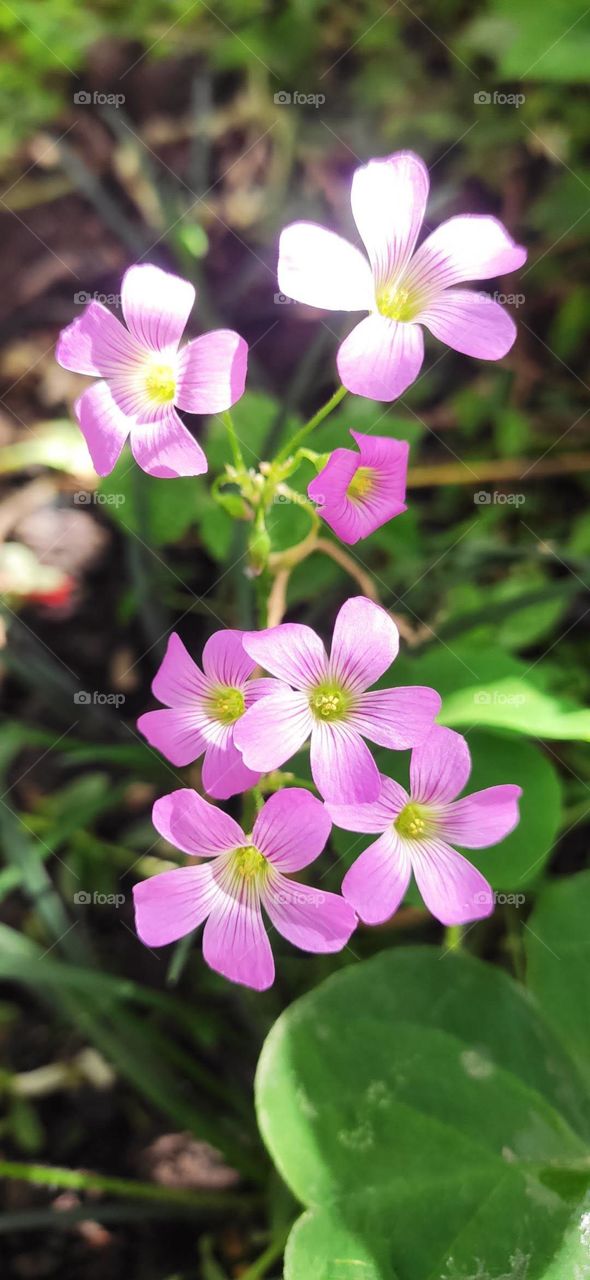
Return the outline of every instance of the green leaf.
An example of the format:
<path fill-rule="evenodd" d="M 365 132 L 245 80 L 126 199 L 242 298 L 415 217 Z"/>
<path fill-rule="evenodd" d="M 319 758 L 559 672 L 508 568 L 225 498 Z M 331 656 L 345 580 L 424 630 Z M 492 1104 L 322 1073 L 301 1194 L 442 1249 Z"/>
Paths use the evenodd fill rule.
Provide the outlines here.
<path fill-rule="evenodd" d="M 550 884 L 543 892 L 530 919 L 525 941 L 528 959 L 528 981 L 547 1017 L 577 1061 L 590 1086 L 590 870 Z"/>
<path fill-rule="evenodd" d="M 389 951 L 337 975 L 290 1007 L 275 1024 L 264 1046 L 257 1074 L 257 1111 L 264 1140 L 284 1180 L 309 1211 L 296 1224 L 287 1247 L 285 1280 L 349 1280 L 465 1280 L 467 1276 L 541 1278 L 559 1250 L 588 1173 L 589 1101 L 578 1074 L 524 992 L 505 975 L 470 958 L 422 947 Z"/>
<path fill-rule="evenodd" d="M 110 475 L 100 480 L 98 490 L 103 510 L 121 526 L 125 532 L 134 534 L 147 544 L 157 546 L 172 544 L 180 540 L 197 517 L 195 482 L 192 477 L 182 477 L 166 480 L 148 475 L 130 459 L 125 449 Z"/>

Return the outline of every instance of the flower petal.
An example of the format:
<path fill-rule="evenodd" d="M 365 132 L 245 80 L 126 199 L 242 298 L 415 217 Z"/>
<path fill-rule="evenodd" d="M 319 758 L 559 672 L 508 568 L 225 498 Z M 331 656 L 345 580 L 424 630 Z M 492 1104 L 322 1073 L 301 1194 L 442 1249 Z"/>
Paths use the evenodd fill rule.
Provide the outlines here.
<path fill-rule="evenodd" d="M 496 360 L 504 357 L 511 348 L 517 336 L 517 328 L 510 314 L 487 294 L 455 289 L 445 291 L 425 308 L 416 318 L 416 322 L 424 324 L 434 336 L 453 349 L 466 355 L 482 359 Z"/>
<path fill-rule="evenodd" d="M 342 384 L 351 392 L 374 400 L 391 401 L 400 396 L 416 379 L 423 363 L 424 347 L 422 331 L 416 323 L 400 323 L 375 313 L 362 320 L 352 331 L 340 346 L 337 356 L 337 365 Z"/>
<path fill-rule="evenodd" d="M 131 424 L 114 401 L 108 384 L 102 380 L 89 387 L 75 403 L 74 410 L 88 447 L 94 468 L 100 476 L 106 476 L 111 472 L 121 452 L 130 431 Z"/>
<path fill-rule="evenodd" d="M 343 804 L 327 803 L 326 807 L 335 826 L 348 831 L 366 833 L 381 833 L 391 826 L 401 811 L 409 801 L 410 797 L 404 788 L 394 780 L 384 775 L 380 775 L 381 790 L 377 799 L 372 803 Z"/>
<path fill-rule="evenodd" d="M 466 739 L 459 733 L 436 724 L 424 741 L 414 748 L 411 758 L 410 769 L 411 797 L 414 802 L 428 804 L 443 804 L 455 799 L 467 783 L 471 770 L 471 758 Z"/>
<path fill-rule="evenodd" d="M 210 967 L 232 981 L 260 990 L 269 988 L 274 980 L 274 962 L 268 937 L 263 923 L 257 891 L 250 882 L 244 881 L 239 889 L 232 888 L 236 880 L 228 882 L 228 876 L 219 876 L 219 886 L 220 892 L 206 924 L 203 937 L 203 956 Z"/>
<path fill-rule="evenodd" d="M 340 895 L 319 890 L 293 881 L 278 872 L 274 872 L 268 877 L 262 892 L 262 902 L 274 926 L 281 935 L 294 945 L 305 951 L 316 953 L 331 953 L 343 950 L 356 927 L 357 919 L 354 910 Z"/>
<path fill-rule="evenodd" d="M 307 698 L 304 694 L 279 686 L 281 691 L 263 698 L 252 705 L 234 726 L 234 740 L 248 767 L 264 772 L 278 768 L 301 748 L 310 734 L 313 722 Z"/>
<path fill-rule="evenodd" d="M 519 823 L 518 802 L 523 790 L 517 785 L 505 784 L 491 787 L 472 794 L 448 805 L 440 829 L 444 839 L 467 848 L 483 848 L 503 840 Z"/>
<path fill-rule="evenodd" d="M 364 737 L 377 744 L 395 750 L 404 750 L 421 743 L 433 728 L 435 718 L 441 707 L 441 696 L 432 688 L 419 686 L 409 686 L 376 691 L 362 694 L 358 706 L 350 715 L 350 721 Z"/>
<path fill-rule="evenodd" d="M 350 432 L 361 445 L 361 453 L 346 449 L 335 449 L 322 471 L 308 485 L 308 495 L 318 506 L 318 513 L 333 530 L 340 539 L 350 545 L 369 535 L 386 522 L 405 511 L 405 474 L 409 446 L 404 442 L 366 436 Z M 349 496 L 348 488 L 359 468 L 369 466 L 373 472 L 370 486 L 364 495 Z M 391 456 L 386 456 L 386 449 L 379 450 L 379 445 L 392 446 L 398 458 L 398 447 L 405 460 L 394 463 Z M 364 450 L 374 461 L 365 461 L 362 450 L 364 441 L 370 441 L 372 446 Z"/>
<path fill-rule="evenodd" d="M 368 847 L 353 864 L 345 876 L 342 885 L 342 894 L 353 907 L 364 923 L 372 925 L 382 923 L 391 918 L 404 898 L 411 877 L 411 864 L 407 850 L 391 826 L 380 838 Z"/>
<path fill-rule="evenodd" d="M 204 647 L 202 657 L 203 669 L 208 680 L 222 685 L 242 687 L 255 668 L 255 662 L 246 652 L 242 644 L 243 632 L 231 629 L 223 629 L 213 634 L 207 641 Z"/>
<path fill-rule="evenodd" d="M 451 218 L 435 229 L 418 249 L 404 278 L 403 284 L 409 291 L 434 295 L 438 292 L 460 282 L 485 279 L 502 276 L 522 266 L 528 257 L 525 247 L 517 245 L 499 220 L 489 215 L 460 215 Z"/>
<path fill-rule="evenodd" d="M 430 912 L 444 925 L 463 924 L 483 918 L 491 914 L 494 908 L 494 896 L 490 886 L 481 873 L 466 859 L 442 841 L 431 839 L 427 841 L 412 841 L 412 865 L 417 884 L 425 904 Z"/>
<path fill-rule="evenodd" d="M 262 631 L 244 633 L 243 644 L 247 653 L 268 672 L 296 688 L 307 688 L 326 678 L 327 658 L 323 644 L 313 629 L 303 624 L 285 623 Z"/>
<path fill-rule="evenodd" d="M 195 300 L 195 289 L 189 282 L 150 264 L 132 266 L 125 274 L 122 283 L 122 309 L 127 324 L 131 332 L 143 347 L 155 351 L 176 348 L 184 330 Z"/>
<path fill-rule="evenodd" d="M 151 745 L 159 751 L 176 767 L 183 767 L 197 760 L 206 748 L 207 741 L 203 734 L 203 715 L 193 709 L 183 707 L 152 710 L 139 717 L 137 727 Z"/>
<path fill-rule="evenodd" d="M 406 441 L 362 433 L 351 430 L 350 433 L 359 448 L 361 466 L 372 468 L 379 478 L 387 481 L 388 495 L 401 505 L 405 503 L 407 471 L 409 455 L 409 445 Z"/>
<path fill-rule="evenodd" d="M 165 653 L 151 686 L 154 696 L 161 702 L 172 707 L 184 707 L 194 709 L 196 704 L 208 693 L 210 686 L 209 682 L 191 657 L 178 634 L 173 632 L 169 637 Z"/>
<path fill-rule="evenodd" d="M 152 812 L 152 821 L 159 834 L 171 844 L 185 853 L 201 857 L 213 857 L 248 843 L 244 833 L 235 821 L 216 806 L 208 803 L 192 789 L 182 788 L 156 800 Z"/>
<path fill-rule="evenodd" d="M 186 867 L 165 871 L 135 885 L 133 889 L 136 929 L 141 940 L 148 946 L 163 946 L 175 941 L 194 930 L 208 916 L 218 891 L 212 874 L 211 863 L 193 867 Z"/>
<path fill-rule="evenodd" d="M 233 742 L 233 734 L 222 743 L 208 742 L 202 768 L 202 784 L 207 793 L 217 799 L 225 799 L 248 790 L 260 781 L 260 773 L 248 769 Z"/>
<path fill-rule="evenodd" d="M 367 803 L 377 799 L 380 789 L 380 775 L 369 750 L 358 733 L 346 723 L 338 722 L 327 723 L 315 722 L 311 733 L 310 758 L 312 775 L 319 792 L 328 803 L 343 803 L 356 801 Z"/>
<path fill-rule="evenodd" d="M 78 373 L 102 377 L 110 377 L 124 370 L 135 369 L 145 358 L 145 353 L 130 333 L 108 309 L 97 301 L 91 301 L 83 313 L 61 332 L 56 349 L 56 360 L 62 367 Z"/>
<path fill-rule="evenodd" d="M 340 609 L 335 622 L 330 657 L 330 672 L 333 677 L 343 682 L 349 690 L 360 692 L 372 685 L 392 664 L 397 655 L 399 647 L 399 636 L 397 626 L 387 611 L 366 597 L 350 597 Z"/>
<path fill-rule="evenodd" d="M 179 353 L 177 369 L 177 385 L 175 403 L 183 410 L 198 414 L 212 414 L 227 410 L 241 397 L 244 391 L 247 371 L 248 345 L 236 332 L 229 330 L 218 330 L 205 334 L 186 345 Z"/>
<path fill-rule="evenodd" d="M 256 819 L 252 835 L 252 841 L 274 866 L 285 872 L 297 871 L 313 862 L 322 853 L 330 833 L 332 823 L 323 803 L 303 788 L 285 788 L 269 797 Z"/>
<path fill-rule="evenodd" d="M 308 222 L 296 222 L 284 229 L 279 240 L 278 287 L 287 297 L 314 307 L 339 311 L 370 310 L 374 304 L 374 290 L 370 266 L 361 251 L 336 234 L 314 223 Z"/>
<path fill-rule="evenodd" d="M 207 471 L 207 459 L 201 447 L 181 421 L 172 405 L 163 405 L 157 420 L 135 424 L 131 434 L 131 449 L 136 461 L 141 468 L 149 474 L 163 478 L 200 475 Z"/>
<path fill-rule="evenodd" d="M 429 189 L 429 179 L 427 167 L 418 155 L 410 151 L 399 151 L 384 159 L 375 159 L 355 171 L 353 178 L 351 196 L 352 210 L 360 234 L 367 249 L 377 287 L 399 279 L 412 255 L 423 221 Z"/>

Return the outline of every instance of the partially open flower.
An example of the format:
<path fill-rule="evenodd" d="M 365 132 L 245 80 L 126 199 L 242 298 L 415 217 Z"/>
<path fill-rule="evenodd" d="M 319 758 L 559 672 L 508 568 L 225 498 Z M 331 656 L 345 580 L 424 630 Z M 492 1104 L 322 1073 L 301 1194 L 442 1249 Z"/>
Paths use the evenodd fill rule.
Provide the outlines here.
<path fill-rule="evenodd" d="M 334 450 L 325 466 L 308 486 L 308 496 L 318 504 L 319 514 L 343 542 L 354 544 L 406 510 L 405 493 L 409 445 L 403 441 L 359 433 L 351 430 L 350 434 L 358 445 L 359 452 L 342 448 Z"/>

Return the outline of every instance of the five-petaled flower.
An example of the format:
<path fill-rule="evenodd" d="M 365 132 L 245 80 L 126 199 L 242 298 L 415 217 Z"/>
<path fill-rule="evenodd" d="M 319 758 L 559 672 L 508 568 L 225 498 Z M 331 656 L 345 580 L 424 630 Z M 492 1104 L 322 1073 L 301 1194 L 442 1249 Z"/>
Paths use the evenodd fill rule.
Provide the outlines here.
<path fill-rule="evenodd" d="M 509 314 L 486 293 L 451 287 L 466 281 L 499 277 L 524 265 L 527 250 L 515 244 L 501 222 L 488 215 L 464 215 L 452 217 L 429 235 L 415 252 L 424 217 L 429 187 L 428 169 L 416 154 L 403 151 L 358 168 L 353 177 L 351 197 L 353 214 L 370 261 L 356 247 L 316 223 L 300 222 L 289 225 L 280 236 L 278 279 L 280 290 L 292 299 L 323 309 L 370 312 L 342 343 L 336 360 L 341 381 L 351 393 L 385 401 L 396 399 L 415 380 L 422 364 L 424 352 L 421 324 L 452 348 L 467 355 L 493 360 L 503 357 L 512 347 L 517 331 Z"/>
<path fill-rule="evenodd" d="M 133 887 L 138 935 L 147 946 L 160 946 L 175 941 L 206 921 L 202 952 L 209 966 L 233 981 L 263 991 L 274 982 L 274 960 L 260 909 L 262 905 L 278 932 L 297 947 L 309 952 L 337 952 L 346 945 L 358 922 L 354 910 L 340 895 L 324 892 L 290 879 L 288 873 L 300 871 L 321 855 L 332 825 L 323 804 L 307 791 L 294 788 L 275 793 L 260 810 L 251 834 L 246 834 L 232 818 L 187 788 L 179 790 L 156 801 L 153 811 L 154 826 L 164 838 L 187 854 L 209 859 L 206 863 L 165 871 Z"/>
<path fill-rule="evenodd" d="M 368 691 L 397 657 L 399 639 L 396 625 L 385 610 L 365 597 L 348 598 L 337 616 L 329 659 L 318 635 L 307 625 L 286 623 L 257 633 L 245 633 L 242 640 L 247 654 L 284 683 L 248 710 L 236 726 L 233 738 L 248 767 L 265 772 L 278 767 L 297 752 L 311 735 L 310 751 L 312 776 L 321 796 L 339 803 L 376 800 L 381 782 L 377 766 L 363 738 L 392 749 L 406 749 L 425 738 L 442 703 L 435 690 L 420 686 Z"/>
<path fill-rule="evenodd" d="M 81 316 L 61 332 L 56 352 L 57 361 L 66 369 L 102 379 L 82 394 L 74 408 L 98 475 L 110 474 L 129 435 L 134 460 L 149 474 L 160 477 L 197 475 L 207 471 L 206 455 L 179 418 L 175 406 L 190 413 L 209 414 L 225 411 L 242 396 L 245 384 L 248 344 L 235 332 L 222 329 L 205 334 L 179 349 L 179 343 L 195 300 L 195 290 L 191 283 L 149 264 L 133 266 L 123 276 L 121 302 L 127 329 L 99 301 L 92 301 Z"/>
<path fill-rule="evenodd" d="M 468 781 L 471 770 L 470 752 L 464 737 L 453 731 L 436 725 L 427 739 L 412 751 L 410 770 L 410 794 L 396 781 L 382 775 L 378 801 L 365 805 L 326 805 L 335 825 L 349 831 L 381 834 L 359 857 L 344 877 L 342 892 L 366 924 L 379 924 L 392 917 L 405 895 L 413 871 L 424 902 L 433 915 L 445 925 L 462 924 L 488 916 L 494 908 L 494 894 L 482 874 L 451 845 L 475 849 L 491 846 L 505 838 L 519 822 L 518 802 L 522 788 L 511 784 L 494 786 L 456 800 Z"/>
<path fill-rule="evenodd" d="M 352 544 L 368 536 L 385 523 L 406 510 L 405 495 L 409 446 L 405 441 L 362 434 L 351 430 L 350 434 L 358 445 L 359 452 L 344 448 L 334 450 L 325 466 L 308 486 L 308 496 L 318 504 L 319 514 L 342 541 Z"/>
<path fill-rule="evenodd" d="M 138 719 L 137 726 L 151 744 L 176 766 L 185 766 L 203 755 L 202 782 L 208 793 L 221 800 L 253 787 L 259 781 L 260 773 L 247 768 L 234 744 L 234 729 L 240 718 L 257 700 L 276 689 L 277 682 L 269 679 L 251 679 L 256 664 L 242 648 L 242 632 L 227 629 L 214 633 L 205 644 L 202 656 L 203 671 L 195 664 L 177 633 L 171 633 L 165 655 L 152 684 L 153 695 L 166 706 L 146 713 Z"/>

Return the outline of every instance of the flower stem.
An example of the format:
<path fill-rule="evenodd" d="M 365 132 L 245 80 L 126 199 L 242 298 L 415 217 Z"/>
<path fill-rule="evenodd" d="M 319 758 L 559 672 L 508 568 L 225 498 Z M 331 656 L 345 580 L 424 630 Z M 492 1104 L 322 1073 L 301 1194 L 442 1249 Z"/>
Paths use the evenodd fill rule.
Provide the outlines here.
<path fill-rule="evenodd" d="M 444 940 L 444 949 L 447 951 L 457 951 L 461 949 L 463 937 L 463 927 L 460 925 L 450 925 L 445 929 Z"/>
<path fill-rule="evenodd" d="M 234 465 L 239 470 L 245 470 L 245 464 L 235 427 L 231 414 L 229 410 L 222 413 L 221 416 L 227 431 L 230 443 Z"/>
<path fill-rule="evenodd" d="M 340 386 L 327 403 L 320 409 L 296 432 L 288 443 L 279 452 L 275 461 L 282 462 L 299 448 L 308 435 L 337 407 L 347 393 L 346 387 Z"/>
<path fill-rule="evenodd" d="M 0 1161 L 0 1176 L 28 1182 L 38 1186 L 62 1187 L 79 1191 L 96 1191 L 133 1200 L 147 1200 L 186 1206 L 195 1209 L 220 1210 L 225 1213 L 229 1208 L 233 1209 L 251 1206 L 255 1198 L 234 1192 L 202 1192 L 179 1189 L 117 1177 L 107 1176 L 85 1171 L 20 1162 Z"/>
<path fill-rule="evenodd" d="M 291 1223 L 288 1228 L 281 1230 L 267 1248 L 251 1266 L 246 1271 L 242 1273 L 242 1280 L 261 1280 L 267 1273 L 270 1268 L 283 1254 L 287 1238 L 291 1228 Z"/>

